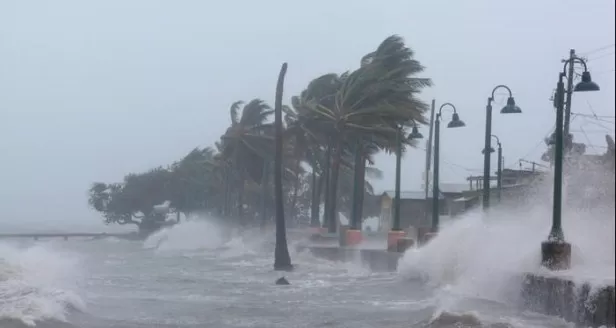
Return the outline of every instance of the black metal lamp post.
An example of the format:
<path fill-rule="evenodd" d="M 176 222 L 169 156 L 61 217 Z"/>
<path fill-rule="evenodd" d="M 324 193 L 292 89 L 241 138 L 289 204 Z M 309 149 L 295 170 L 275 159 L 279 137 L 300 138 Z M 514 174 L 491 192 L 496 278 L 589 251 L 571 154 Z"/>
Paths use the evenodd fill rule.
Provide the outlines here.
<path fill-rule="evenodd" d="M 564 139 L 564 99 L 566 92 L 573 92 L 599 91 L 600 89 L 598 85 L 592 81 L 591 76 L 587 69 L 587 66 L 584 60 L 578 57 L 572 57 L 564 63 L 563 71 L 559 74 L 555 99 L 556 111 L 556 129 L 554 135 L 554 166 L 553 207 L 552 226 L 547 241 L 542 243 L 542 264 L 548 268 L 554 270 L 561 270 L 570 268 L 571 252 L 571 245 L 565 241 L 562 225 L 562 191 L 563 179 Z M 563 80 L 566 76 L 567 65 L 574 65 L 576 61 L 583 65 L 584 69 L 582 76 L 582 81 L 575 86 L 573 90 L 568 90 L 565 92 L 564 82 Z"/>
<path fill-rule="evenodd" d="M 402 129 L 400 128 L 397 133 L 396 158 L 396 171 L 395 192 L 393 208 L 393 220 L 392 224 L 391 231 L 401 231 L 400 212 L 400 203 L 401 181 L 401 159 L 402 155 L 401 153 L 403 141 Z M 411 140 L 422 139 L 423 135 L 418 130 L 417 126 L 414 126 L 411 132 L 406 139 Z"/>
<path fill-rule="evenodd" d="M 498 85 L 492 90 L 492 94 L 488 99 L 486 109 L 485 138 L 485 142 L 484 149 L 491 149 L 492 123 L 492 103 L 494 99 L 495 93 L 497 90 L 503 88 L 507 90 L 509 94 L 507 101 L 507 105 L 501 109 L 501 114 L 518 114 L 522 112 L 520 108 L 516 104 L 510 88 L 505 85 Z M 482 202 L 484 209 L 488 209 L 490 205 L 490 161 L 491 154 L 489 151 L 484 153 L 483 189 Z"/>
<path fill-rule="evenodd" d="M 496 135 L 491 135 L 492 138 L 496 139 L 497 143 L 498 150 L 497 154 L 498 158 L 497 169 L 497 199 L 499 204 L 502 198 L 502 176 L 503 164 L 502 145 L 499 139 Z M 494 153 L 494 149 L 490 148 L 490 153 Z M 485 154 L 485 150 L 486 149 L 482 150 L 482 154 Z"/>
<path fill-rule="evenodd" d="M 432 201 L 432 222 L 431 233 L 437 233 L 439 228 L 439 195 L 440 197 L 439 188 L 439 180 L 440 148 L 440 120 L 442 116 L 442 109 L 448 106 L 452 108 L 453 110 L 452 120 L 447 125 L 448 128 L 455 128 L 464 127 L 465 123 L 461 121 L 454 105 L 450 103 L 445 103 L 440 106 L 435 122 L 434 131 L 434 158 L 433 179 L 432 186 L 433 190 Z"/>

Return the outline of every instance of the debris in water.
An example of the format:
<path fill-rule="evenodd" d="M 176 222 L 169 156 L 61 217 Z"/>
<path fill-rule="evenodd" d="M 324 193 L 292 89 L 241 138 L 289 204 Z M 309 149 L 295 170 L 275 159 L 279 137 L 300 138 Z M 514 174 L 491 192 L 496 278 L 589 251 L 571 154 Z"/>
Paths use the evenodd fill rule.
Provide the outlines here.
<path fill-rule="evenodd" d="M 290 285 L 289 281 L 284 277 L 280 277 L 282 278 L 277 279 L 275 283 L 277 285 Z"/>

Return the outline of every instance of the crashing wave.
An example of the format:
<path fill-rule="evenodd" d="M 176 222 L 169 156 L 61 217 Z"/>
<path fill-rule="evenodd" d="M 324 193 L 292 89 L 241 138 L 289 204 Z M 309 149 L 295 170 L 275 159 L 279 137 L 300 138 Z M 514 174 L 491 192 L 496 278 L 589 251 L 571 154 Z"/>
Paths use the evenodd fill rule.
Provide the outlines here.
<path fill-rule="evenodd" d="M 28 248 L 18 248 L 6 245 L 0 245 L 0 327 L 67 327 L 67 314 L 72 311 L 82 311 L 86 308 L 84 302 L 73 292 L 65 288 L 65 283 L 74 279 L 71 274 L 75 272 L 76 267 L 75 263 L 61 254 L 49 250 L 41 246 L 35 246 Z"/>

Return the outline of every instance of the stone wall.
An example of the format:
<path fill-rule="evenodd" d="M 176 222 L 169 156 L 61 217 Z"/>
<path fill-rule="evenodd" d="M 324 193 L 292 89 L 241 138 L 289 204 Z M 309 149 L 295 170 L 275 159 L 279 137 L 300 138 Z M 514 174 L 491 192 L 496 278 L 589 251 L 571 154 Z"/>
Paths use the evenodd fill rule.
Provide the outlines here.
<path fill-rule="evenodd" d="M 548 315 L 561 317 L 567 321 L 588 327 L 598 327 L 602 326 L 615 327 L 615 290 L 613 285 L 594 289 L 588 284 L 579 285 L 568 279 L 557 277 L 550 277 L 533 274 L 526 274 L 522 291 L 522 307 L 527 310 Z"/>
<path fill-rule="evenodd" d="M 347 247 L 323 246 L 298 246 L 297 251 L 309 251 L 316 257 L 338 262 L 353 262 L 369 269 L 374 272 L 391 272 L 396 271 L 399 258 L 401 257 L 403 253 L 395 252 L 389 252 L 385 250 L 371 249 L 362 249 Z"/>

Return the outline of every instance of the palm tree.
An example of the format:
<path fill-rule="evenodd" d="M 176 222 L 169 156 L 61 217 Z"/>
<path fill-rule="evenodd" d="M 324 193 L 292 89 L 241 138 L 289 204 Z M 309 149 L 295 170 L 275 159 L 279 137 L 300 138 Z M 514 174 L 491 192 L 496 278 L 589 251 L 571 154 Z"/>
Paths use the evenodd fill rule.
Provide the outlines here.
<path fill-rule="evenodd" d="M 316 78 L 299 95 L 292 98 L 292 111 L 287 108 L 288 125 L 289 133 L 293 135 L 293 139 L 301 140 L 302 150 L 297 153 L 303 155 L 312 167 L 313 179 L 317 179 L 317 183 L 312 185 L 318 189 L 313 192 L 313 203 L 311 207 L 311 226 L 317 226 L 320 214 L 320 199 L 321 191 L 325 188 L 325 208 L 329 207 L 330 200 L 329 196 L 330 180 L 331 148 L 329 137 L 320 130 L 318 118 L 310 106 L 316 104 L 328 107 L 334 105 L 335 96 L 340 87 L 343 77 L 333 73 L 329 73 Z M 323 225 L 325 226 L 336 219 L 330 218 L 326 210 Z M 315 177 L 318 171 L 319 177 Z"/>
<path fill-rule="evenodd" d="M 274 269 L 280 271 L 289 271 L 293 269 L 287 243 L 284 213 L 283 195 L 282 188 L 283 162 L 282 164 L 283 146 L 282 107 L 282 102 L 284 79 L 288 65 L 284 63 L 281 68 L 279 75 L 276 89 L 275 104 L 275 187 L 276 209 L 276 235 L 275 252 Z"/>
<path fill-rule="evenodd" d="M 383 41 L 376 51 L 364 57 L 362 66 L 351 73 L 343 74 L 338 80 L 340 84 L 333 103 L 327 105 L 314 101 L 307 101 L 306 104 L 314 114 L 313 120 L 318 123 L 320 132 L 331 140 L 332 149 L 331 178 L 329 183 L 330 203 L 326 211 L 328 216 L 335 217 L 336 211 L 337 186 L 342 156 L 350 148 L 349 140 L 358 140 L 383 150 L 394 144 L 398 129 L 402 126 L 410 126 L 413 122 L 425 123 L 424 113 L 429 108 L 426 104 L 416 98 L 416 94 L 424 87 L 431 84 L 429 79 L 415 78 L 409 77 L 422 71 L 423 67 L 416 61 L 412 59 L 413 53 L 409 48 L 405 47 L 402 39 L 397 36 L 391 36 Z M 330 221 L 329 232 L 335 232 L 336 224 Z M 357 162 L 361 164 L 361 158 Z"/>
<path fill-rule="evenodd" d="M 304 128 L 297 112 L 287 106 L 283 106 L 282 109 L 284 113 L 285 128 L 283 132 L 283 137 L 291 153 L 293 161 L 293 170 L 295 174 L 293 182 L 291 201 L 289 208 L 290 212 L 291 222 L 296 219 L 297 213 L 297 201 L 300 181 L 302 172 L 301 163 L 305 160 L 309 145 L 309 136 Z"/>
<path fill-rule="evenodd" d="M 254 181 L 258 181 L 262 172 L 253 165 L 254 162 L 270 156 L 273 152 L 272 145 L 273 137 L 267 131 L 272 129 L 271 123 L 267 122 L 268 117 L 272 114 L 271 108 L 263 101 L 259 99 L 255 99 L 244 105 L 241 100 L 232 104 L 230 109 L 231 125 L 221 138 L 222 150 L 222 156 L 228 160 L 232 169 L 229 173 L 229 179 L 234 178 L 237 195 L 237 214 L 240 222 L 245 223 L 243 219 L 244 205 L 244 190 L 247 176 L 251 177 Z M 242 105 L 241 113 L 240 117 L 239 112 Z"/>

